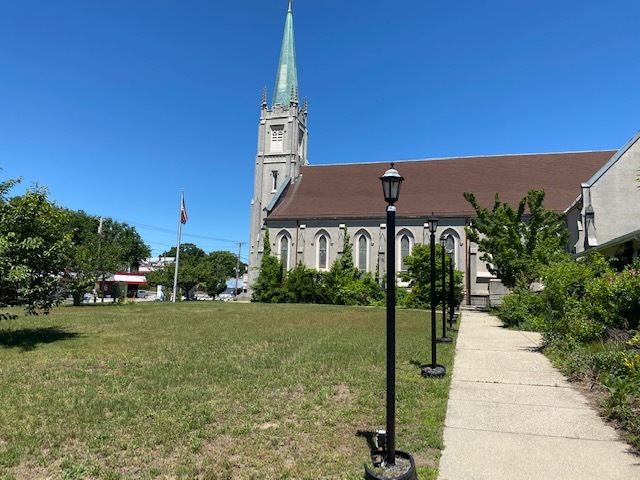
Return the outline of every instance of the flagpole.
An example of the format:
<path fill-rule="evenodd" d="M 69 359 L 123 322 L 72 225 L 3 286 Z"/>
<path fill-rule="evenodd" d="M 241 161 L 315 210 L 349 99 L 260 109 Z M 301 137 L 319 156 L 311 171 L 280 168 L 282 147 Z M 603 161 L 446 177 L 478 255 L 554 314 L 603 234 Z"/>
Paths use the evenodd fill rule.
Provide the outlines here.
<path fill-rule="evenodd" d="M 181 229 L 183 222 L 184 195 L 184 192 L 182 189 L 181 194 L 180 209 L 179 214 L 178 229 L 177 242 L 175 264 L 174 280 L 173 287 L 172 298 L 172 302 L 175 303 L 176 301 L 177 287 L 179 260 L 180 245 L 181 239 Z"/>

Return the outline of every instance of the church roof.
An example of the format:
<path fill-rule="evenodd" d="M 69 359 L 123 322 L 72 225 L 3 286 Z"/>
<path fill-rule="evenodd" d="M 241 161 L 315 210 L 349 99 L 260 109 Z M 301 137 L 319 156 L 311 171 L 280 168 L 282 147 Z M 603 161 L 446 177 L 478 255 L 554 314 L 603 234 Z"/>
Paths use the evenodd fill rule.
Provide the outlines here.
<path fill-rule="evenodd" d="M 563 211 L 581 194 L 580 184 L 592 177 L 616 152 L 612 151 L 592 151 L 584 152 L 509 155 L 453 158 L 395 162 L 395 167 L 405 180 L 402 185 L 399 200 L 396 204 L 398 217 L 425 217 L 433 213 L 442 217 L 475 217 L 475 211 L 463 197 L 463 192 L 473 192 L 479 204 L 489 209 L 493 207 L 495 194 L 499 193 L 501 200 L 516 207 L 523 196 L 531 189 L 544 189 L 546 193 L 544 207 L 559 212 Z M 269 220 L 316 219 L 383 218 L 386 214 L 386 204 L 379 179 L 389 167 L 389 163 L 369 163 L 308 166 L 301 166 L 301 176 L 290 185 L 283 199 L 268 216 Z"/>
<path fill-rule="evenodd" d="M 293 22 L 293 15 L 290 0 L 285 25 L 277 74 L 276 79 L 272 105 L 280 104 L 286 106 L 290 105 L 293 101 L 297 100 L 298 91 L 297 73 L 295 57 L 295 52 Z"/>

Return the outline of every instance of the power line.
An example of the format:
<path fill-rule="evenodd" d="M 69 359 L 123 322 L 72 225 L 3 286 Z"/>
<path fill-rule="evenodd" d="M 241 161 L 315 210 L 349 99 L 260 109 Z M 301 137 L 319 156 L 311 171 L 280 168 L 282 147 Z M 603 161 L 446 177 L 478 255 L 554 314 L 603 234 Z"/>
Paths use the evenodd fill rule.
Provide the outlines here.
<path fill-rule="evenodd" d="M 174 230 L 149 225 L 137 222 L 130 221 L 122 218 L 115 217 L 107 215 L 97 215 L 92 213 L 84 212 L 88 215 L 99 218 L 101 217 L 105 218 L 109 218 L 113 220 L 126 223 L 135 226 L 144 228 L 162 233 L 166 233 L 174 235 L 178 232 Z M 196 234 L 183 233 L 182 235 L 184 236 L 201 239 L 210 240 L 221 242 L 237 244 L 240 241 L 236 240 L 219 238 Z"/>
<path fill-rule="evenodd" d="M 174 230 L 157 227 L 144 224 L 136 222 L 133 222 L 115 217 L 111 217 L 112 219 L 130 224 L 136 226 L 149 229 L 160 232 L 165 233 L 175 234 L 176 232 Z M 225 239 L 196 234 L 183 233 L 183 236 L 185 236 L 202 239 L 218 241 L 237 244 L 238 240 Z"/>

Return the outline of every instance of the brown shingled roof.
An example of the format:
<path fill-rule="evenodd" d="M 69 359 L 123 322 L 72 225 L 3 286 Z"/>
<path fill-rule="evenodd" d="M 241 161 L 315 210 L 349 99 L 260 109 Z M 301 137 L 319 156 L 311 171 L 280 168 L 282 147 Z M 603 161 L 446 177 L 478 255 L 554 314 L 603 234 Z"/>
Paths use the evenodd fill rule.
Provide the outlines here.
<path fill-rule="evenodd" d="M 560 212 L 570 206 L 580 193 L 580 184 L 587 181 L 614 155 L 615 151 L 588 152 L 536 154 L 472 157 L 395 162 L 395 168 L 405 178 L 397 205 L 397 215 L 401 217 L 419 217 L 434 214 L 444 217 L 474 216 L 475 212 L 462 195 L 467 191 L 473 192 L 481 206 L 492 208 L 495 194 L 499 193 L 501 200 L 515 206 L 530 189 L 544 189 L 546 193 L 544 207 Z M 269 219 L 379 218 L 385 215 L 386 207 L 379 178 L 389 167 L 389 163 L 368 163 L 309 166 L 301 167 L 301 178 L 288 188 L 284 198 L 269 216 Z"/>

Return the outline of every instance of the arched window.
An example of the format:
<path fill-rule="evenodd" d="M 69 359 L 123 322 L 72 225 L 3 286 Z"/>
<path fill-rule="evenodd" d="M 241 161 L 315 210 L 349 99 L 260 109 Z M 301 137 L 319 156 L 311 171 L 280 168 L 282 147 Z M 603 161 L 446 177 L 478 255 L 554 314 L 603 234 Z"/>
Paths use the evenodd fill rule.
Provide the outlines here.
<path fill-rule="evenodd" d="M 401 236 L 400 243 L 400 271 L 407 271 L 407 267 L 405 263 L 405 259 L 410 253 L 410 239 L 406 234 Z"/>
<path fill-rule="evenodd" d="M 357 265 L 359 270 L 365 272 L 367 271 L 367 262 L 368 250 L 367 239 L 365 235 L 360 235 L 358 241 L 358 261 Z"/>
<path fill-rule="evenodd" d="M 458 264 L 457 260 L 459 252 L 460 244 L 459 246 L 460 238 L 457 231 L 452 228 L 445 230 L 442 235 L 447 239 L 451 238 L 453 241 L 453 251 L 452 256 L 454 264 Z M 446 248 L 450 248 L 451 244 L 449 243 Z"/>
<path fill-rule="evenodd" d="M 280 259 L 283 265 L 283 268 L 286 272 L 289 268 L 289 240 L 287 236 L 282 236 L 280 242 Z"/>
<path fill-rule="evenodd" d="M 284 125 L 273 125 L 271 128 L 271 152 L 283 152 Z"/>
<path fill-rule="evenodd" d="M 318 269 L 327 269 L 327 238 L 325 235 L 321 235 L 318 240 Z"/>

